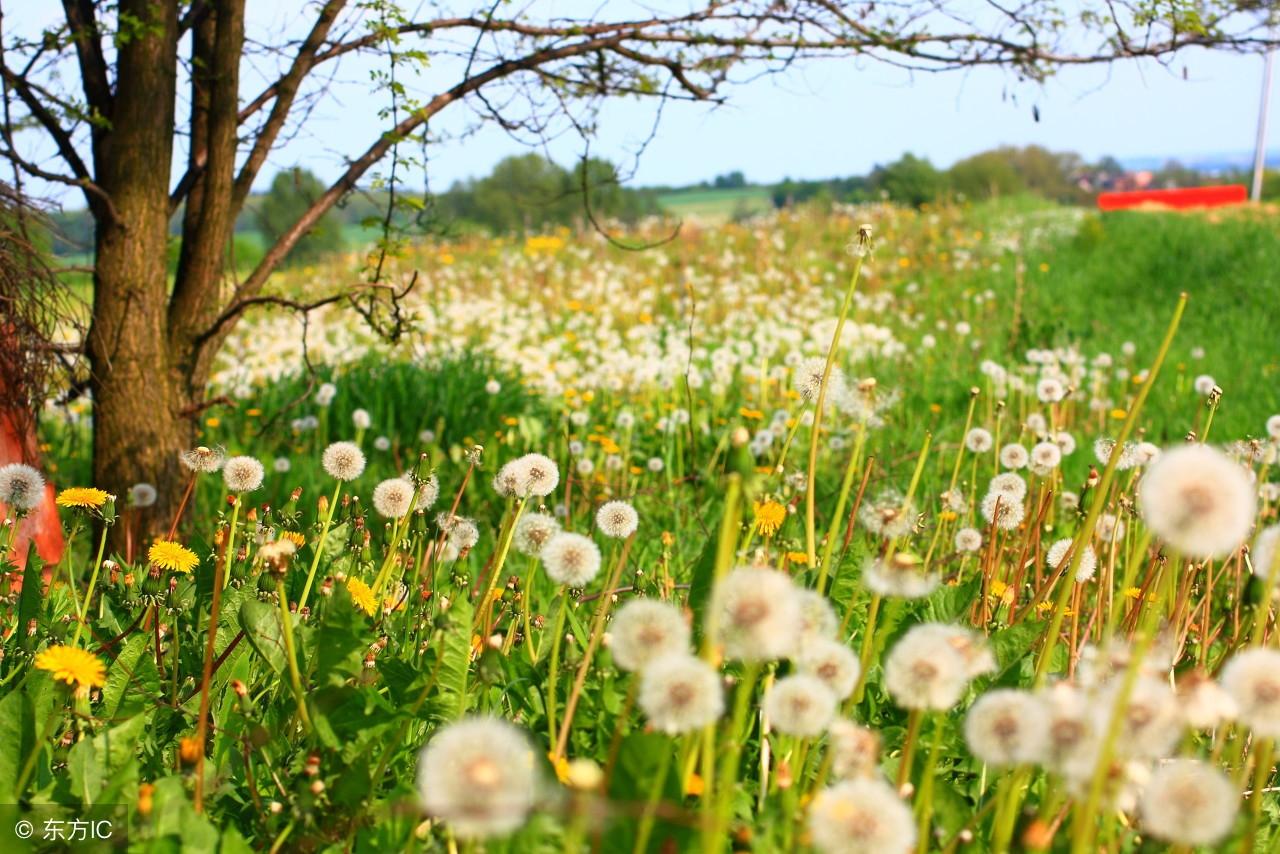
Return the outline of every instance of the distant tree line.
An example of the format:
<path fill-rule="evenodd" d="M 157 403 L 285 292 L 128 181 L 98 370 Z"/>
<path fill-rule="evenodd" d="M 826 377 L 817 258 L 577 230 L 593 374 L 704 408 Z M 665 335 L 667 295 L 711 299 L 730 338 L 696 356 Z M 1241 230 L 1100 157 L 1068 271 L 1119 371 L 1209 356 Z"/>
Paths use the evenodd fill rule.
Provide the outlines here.
<path fill-rule="evenodd" d="M 945 199 L 979 200 L 1029 194 L 1065 204 L 1089 203 L 1100 190 L 1132 188 L 1135 174 L 1110 156 L 1091 164 L 1074 152 L 1057 152 L 1035 145 L 1020 148 L 1008 146 L 985 151 L 957 162 L 947 169 L 938 169 L 927 159 L 908 153 L 892 163 L 876 166 L 868 175 L 843 178 L 798 181 L 786 179 L 770 188 L 775 208 L 808 202 L 857 202 L 885 199 L 916 207 Z M 1172 160 L 1150 174 L 1148 188 L 1186 187 L 1225 183 L 1249 183 L 1248 174 L 1228 172 L 1203 172 Z M 1267 173 L 1263 198 L 1280 198 L 1280 173 Z"/>
<path fill-rule="evenodd" d="M 1089 203 L 1098 191 L 1122 185 L 1132 174 L 1110 156 L 1090 165 L 1078 154 L 1029 146 L 998 148 L 972 155 L 943 170 L 911 152 L 864 175 L 816 180 L 785 180 L 773 185 L 752 185 L 741 171 L 731 171 L 694 185 L 635 189 L 624 187 L 616 166 L 604 159 L 587 159 L 566 169 L 536 152 L 504 158 L 487 176 L 459 181 L 443 192 L 390 206 L 386 191 L 359 190 L 325 214 L 288 254 L 289 264 L 307 264 L 328 253 L 365 244 L 387 224 L 407 234 L 530 233 L 553 227 L 620 221 L 626 223 L 661 213 L 659 196 L 710 190 L 767 189 L 776 208 L 807 203 L 852 203 L 886 199 L 915 207 L 947 199 L 981 200 L 1029 194 L 1064 204 Z M 230 252 L 236 266 L 256 264 L 265 246 L 273 244 L 326 187 L 319 177 L 303 167 L 278 171 L 267 191 L 250 197 L 236 223 Z M 54 229 L 48 246 L 59 257 L 83 255 L 92 245 L 92 219 L 84 209 L 52 214 Z M 1248 183 L 1248 174 L 1208 173 L 1171 161 L 1151 175 L 1150 187 L 1180 187 L 1229 182 Z M 1280 172 L 1267 173 L 1263 198 L 1280 199 Z M 173 217 L 171 263 L 176 264 L 181 216 Z"/>

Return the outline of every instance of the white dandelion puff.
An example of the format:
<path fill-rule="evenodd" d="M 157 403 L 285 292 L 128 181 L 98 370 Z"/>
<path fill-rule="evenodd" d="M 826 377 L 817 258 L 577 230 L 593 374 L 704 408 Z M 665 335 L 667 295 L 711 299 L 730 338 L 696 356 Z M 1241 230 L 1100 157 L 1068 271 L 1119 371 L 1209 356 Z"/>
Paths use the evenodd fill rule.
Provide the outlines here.
<path fill-rule="evenodd" d="M 916 832 L 912 811 L 898 796 L 897 792 L 885 782 L 871 779 L 851 779 L 822 790 L 814 798 L 809 810 L 808 827 L 814 846 L 824 854 L 878 854 L 911 850 L 915 846 Z"/>
<path fill-rule="evenodd" d="M 338 480 L 347 482 L 357 479 L 363 472 L 366 465 L 365 455 L 355 443 L 347 441 L 338 441 L 329 445 L 322 454 L 322 466 L 327 474 Z"/>
<path fill-rule="evenodd" d="M 455 834 L 469 838 L 505 835 L 521 827 L 535 802 L 538 782 L 534 750 L 523 732 L 507 722 L 489 718 L 470 718 L 442 727 L 421 752 L 418 770 L 418 787 L 423 807 L 427 813 L 449 824 Z"/>
<path fill-rule="evenodd" d="M 38 506 L 43 499 L 45 491 L 45 481 L 40 472 L 33 467 L 20 463 L 11 463 L 0 467 L 0 504 L 5 504 L 15 508 L 20 512 L 27 512 Z"/>
<path fill-rule="evenodd" d="M 1221 841 L 1232 829 L 1240 801 L 1239 793 L 1229 778 L 1219 769 L 1205 762 L 1193 759 L 1177 759 L 1158 766 L 1145 787 L 1139 805 L 1143 826 L 1151 836 L 1180 846 L 1208 846 Z"/>
<path fill-rule="evenodd" d="M 226 460 L 222 470 L 225 484 L 229 491 L 235 493 L 252 492 L 262 485 L 265 474 L 265 470 L 261 462 L 250 456 L 237 456 Z"/>
<path fill-rule="evenodd" d="M 655 729 L 672 735 L 698 730 L 718 720 L 724 712 L 723 689 L 719 673 L 702 659 L 686 654 L 675 654 L 653 660 L 642 672 L 637 700 L 639 706 Z"/>
<path fill-rule="evenodd" d="M 642 671 L 652 661 L 668 656 L 687 652 L 690 644 L 690 629 L 679 609 L 668 603 L 652 599 L 637 599 L 629 602 L 619 609 L 610 626 L 610 649 L 615 663 L 621 670 Z"/>
<path fill-rule="evenodd" d="M 1045 753 L 1048 739 L 1046 720 L 1041 705 L 1033 695 L 1024 691 L 1009 689 L 998 689 L 983 693 L 967 713 L 964 728 L 965 738 L 971 753 L 984 763 L 997 768 L 1039 762 Z"/>
<path fill-rule="evenodd" d="M 637 512 L 630 503 L 620 500 L 614 500 L 601 505 L 596 514 L 596 525 L 605 536 L 617 539 L 624 539 L 632 535 L 638 528 L 639 520 Z"/>
<path fill-rule="evenodd" d="M 830 639 L 819 639 L 804 645 L 796 661 L 798 671 L 820 679 L 835 696 L 839 700 L 846 699 L 855 689 L 861 670 L 859 659 L 846 645 Z"/>
<path fill-rule="evenodd" d="M 558 584 L 579 588 L 589 583 L 598 573 L 601 561 L 600 550 L 593 541 L 583 535 L 567 532 L 560 532 L 551 537 L 542 549 L 541 559 L 549 577 Z"/>
<path fill-rule="evenodd" d="M 835 715 L 837 698 L 825 682 L 818 677 L 802 673 L 795 673 L 776 681 L 767 692 L 764 703 L 764 709 L 774 728 L 785 734 L 808 738 L 822 734 Z"/>
<path fill-rule="evenodd" d="M 375 487 L 372 497 L 372 502 L 375 509 L 381 516 L 392 519 L 398 519 L 408 514 L 412 505 L 415 492 L 413 484 L 403 477 L 385 479 Z"/>
<path fill-rule="evenodd" d="M 1069 560 L 1068 555 L 1074 542 L 1072 538 L 1065 538 L 1054 542 L 1049 548 L 1046 554 L 1046 561 L 1048 566 L 1054 569 L 1061 569 L 1065 561 Z M 1095 575 L 1097 566 L 1097 556 L 1092 547 L 1086 544 L 1083 549 L 1075 575 L 1075 581 L 1080 582 L 1087 581 Z"/>
<path fill-rule="evenodd" d="M 713 610 L 712 624 L 716 642 L 723 644 L 726 657 L 730 659 L 757 662 L 789 657 L 794 653 L 803 627 L 801 603 L 791 579 L 781 572 L 761 567 L 743 567 L 729 572 L 715 585 L 711 606 Z"/>
<path fill-rule="evenodd" d="M 538 556 L 545 545 L 553 536 L 561 531 L 561 524 L 550 514 L 533 512 L 522 515 L 516 526 L 513 536 L 513 545 L 519 553 L 533 557 Z"/>
<path fill-rule="evenodd" d="M 1280 651 L 1272 649 L 1254 648 L 1237 653 L 1228 661 L 1221 674 L 1221 686 L 1234 701 L 1238 709 L 1238 719 L 1252 730 L 1255 736 L 1262 738 L 1280 738 Z"/>
<path fill-rule="evenodd" d="M 1253 524 L 1256 511 L 1256 493 L 1244 469 L 1216 449 L 1200 444 L 1183 446 L 1167 451 L 1152 465 L 1139 484 L 1139 505 L 1146 523 L 1157 535 L 1184 553 L 1197 558 L 1223 557 L 1242 545 Z"/>

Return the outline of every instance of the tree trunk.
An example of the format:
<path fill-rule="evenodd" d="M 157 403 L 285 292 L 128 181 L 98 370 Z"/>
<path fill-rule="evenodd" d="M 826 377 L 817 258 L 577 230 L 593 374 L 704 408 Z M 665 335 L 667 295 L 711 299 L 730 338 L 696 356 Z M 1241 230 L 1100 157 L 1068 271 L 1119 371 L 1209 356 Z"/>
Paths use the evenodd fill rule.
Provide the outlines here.
<path fill-rule="evenodd" d="M 189 404 L 180 373 L 174 369 L 169 350 L 166 251 L 168 235 L 168 189 L 173 135 L 176 76 L 177 3 L 121 0 L 120 15 L 130 14 L 146 24 L 119 45 L 116 87 L 109 127 L 98 139 L 94 151 L 97 181 L 112 198 L 115 215 L 99 217 L 97 230 L 93 321 L 88 341 L 94 403 L 93 473 L 95 483 L 123 498 L 134 483 L 150 482 L 159 490 L 154 519 L 167 519 L 178 502 L 183 482 L 179 454 L 190 446 L 194 436 L 193 422 L 183 413 Z M 113 534 L 122 538 L 123 526 L 115 526 Z"/>

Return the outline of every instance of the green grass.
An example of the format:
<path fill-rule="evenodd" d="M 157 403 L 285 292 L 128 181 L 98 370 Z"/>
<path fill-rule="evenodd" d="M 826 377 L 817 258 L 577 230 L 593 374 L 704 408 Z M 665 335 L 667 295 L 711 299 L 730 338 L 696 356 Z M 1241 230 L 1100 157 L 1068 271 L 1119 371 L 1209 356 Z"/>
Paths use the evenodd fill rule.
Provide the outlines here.
<path fill-rule="evenodd" d="M 666 211 L 679 217 L 696 217 L 709 222 L 722 223 L 743 215 L 765 213 L 773 207 L 767 188 L 749 187 L 740 189 L 695 190 L 665 194 L 658 198 L 659 205 Z"/>

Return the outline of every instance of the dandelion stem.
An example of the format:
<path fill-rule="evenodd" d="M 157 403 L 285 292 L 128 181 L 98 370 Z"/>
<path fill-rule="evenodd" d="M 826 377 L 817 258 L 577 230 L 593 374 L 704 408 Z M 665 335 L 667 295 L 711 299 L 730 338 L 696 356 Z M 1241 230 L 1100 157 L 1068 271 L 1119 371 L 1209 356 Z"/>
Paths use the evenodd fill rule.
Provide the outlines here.
<path fill-rule="evenodd" d="M 548 724 L 548 746 L 555 746 L 557 738 L 556 715 L 556 697 L 560 648 L 564 633 L 569 595 L 568 587 L 561 587 L 560 602 L 554 627 L 547 679 L 547 690 L 546 709 Z"/>
<path fill-rule="evenodd" d="M 91 607 L 97 580 L 103 560 L 108 527 L 104 525 L 100 537 L 99 544 L 84 603 L 83 610 L 78 612 L 78 619 L 71 646 L 77 646 Z"/>
<path fill-rule="evenodd" d="M 306 605 L 312 587 L 319 563 L 323 555 L 325 545 L 341 490 L 343 481 L 338 480 L 325 512 L 319 537 L 314 546 L 313 557 L 304 586 L 298 602 L 299 614 Z"/>
<path fill-rule="evenodd" d="M 820 439 L 822 414 L 825 404 L 831 372 L 838 353 L 843 331 L 854 297 L 866 252 L 860 251 L 842 303 L 836 326 L 827 353 L 821 382 L 816 397 L 810 435 L 806 489 L 806 552 L 808 565 L 812 568 L 816 566 L 816 483 L 818 450 Z"/>
<path fill-rule="evenodd" d="M 300 719 L 305 729 L 309 732 L 312 727 L 307 709 L 297 661 L 297 655 L 292 623 L 293 618 L 289 608 L 286 591 L 282 582 L 277 590 L 282 623 L 282 632 L 291 687 L 297 706 Z"/>
<path fill-rule="evenodd" d="M 637 854 L 641 854 L 647 850 L 649 839 L 652 833 L 657 807 L 664 789 L 672 761 L 674 750 L 670 749 L 662 752 L 659 766 L 651 785 L 642 814 L 633 851 Z"/>

